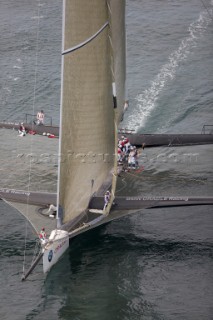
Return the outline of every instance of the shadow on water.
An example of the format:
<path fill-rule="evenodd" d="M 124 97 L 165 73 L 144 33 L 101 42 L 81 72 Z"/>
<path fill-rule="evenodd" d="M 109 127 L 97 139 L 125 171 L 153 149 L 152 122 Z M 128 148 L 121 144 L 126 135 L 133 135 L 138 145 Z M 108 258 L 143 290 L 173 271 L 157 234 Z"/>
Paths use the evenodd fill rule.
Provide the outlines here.
<path fill-rule="evenodd" d="M 146 274 L 147 268 L 155 266 L 156 267 L 164 261 L 179 262 L 181 263 L 188 259 L 206 257 L 212 259 L 213 255 L 213 249 L 211 244 L 207 242 L 202 243 L 182 241 L 174 241 L 167 239 L 159 240 L 153 239 L 149 239 L 129 233 L 121 234 L 111 234 L 109 231 L 110 224 L 106 225 L 81 235 L 70 241 L 70 248 L 60 261 L 51 271 L 47 276 L 43 289 L 44 291 L 44 299 L 42 305 L 38 308 L 47 310 L 49 305 L 55 301 L 60 301 L 61 307 L 57 309 L 59 319 L 72 319 L 76 320 L 81 319 L 116 319 L 129 319 L 139 319 L 141 314 L 152 316 L 155 319 L 163 319 L 156 309 L 154 304 L 148 300 L 137 284 Z M 132 299 L 132 289 L 139 291 L 133 293 L 140 296 L 140 303 L 135 305 Z M 131 284 L 128 284 L 129 278 L 131 278 Z M 96 305 L 92 304 L 95 299 Z M 132 313 L 135 315 L 131 318 Z"/>
<path fill-rule="evenodd" d="M 184 239 L 180 240 L 162 238 L 160 239 L 155 237 L 152 239 L 142 235 L 138 235 L 130 232 L 121 233 L 123 231 L 114 233 L 110 230 L 111 222 L 106 225 L 95 228 L 70 240 L 70 245 L 69 249 L 64 256 L 48 275 L 47 278 L 47 282 L 52 278 L 62 273 L 60 268 L 63 268 L 66 263 L 66 269 L 68 269 L 72 276 L 74 276 L 81 271 L 83 267 L 91 265 L 95 263 L 97 267 L 102 267 L 105 263 L 104 259 L 110 256 L 115 257 L 128 255 L 130 253 L 136 256 L 139 254 L 145 256 L 150 256 L 152 255 L 156 257 L 168 259 L 171 254 L 172 259 L 179 260 L 185 259 L 188 257 L 197 255 L 213 257 L 213 249 L 212 242 L 207 240 L 203 242 Z"/>
<path fill-rule="evenodd" d="M 175 260 L 181 260 L 194 255 L 205 256 L 213 256 L 213 247 L 211 242 L 183 241 L 177 241 L 169 239 L 148 239 L 142 236 L 138 236 L 131 233 L 124 234 L 112 234 L 107 233 L 107 226 L 101 226 L 101 227 L 81 235 L 70 242 L 70 248 L 68 252 L 69 258 L 69 268 L 73 275 L 79 272 L 82 265 L 89 264 L 89 261 L 85 260 L 85 256 L 94 257 L 100 265 L 100 268 L 103 261 L 99 259 L 99 255 L 104 256 L 110 255 L 117 256 L 124 256 L 133 251 L 135 256 L 139 255 L 148 256 L 152 255 L 156 257 L 168 259 L 170 255 Z"/>
<path fill-rule="evenodd" d="M 129 298 L 122 294 L 121 289 L 123 277 L 120 273 L 119 269 L 124 267 L 123 262 L 125 259 L 125 255 L 129 255 L 133 249 L 133 245 L 122 237 L 107 234 L 107 226 L 103 226 L 95 230 L 92 230 L 85 234 L 78 237 L 70 242 L 70 249 L 48 275 L 44 285 L 45 294 L 44 295 L 45 299 L 44 304 L 46 309 L 49 302 L 47 298 L 57 296 L 57 299 L 61 299 L 61 307 L 58 311 L 58 315 L 60 319 L 72 319 L 76 320 L 81 319 L 115 319 L 115 314 L 117 319 L 125 319 L 127 313 L 131 314 L 131 307 L 128 306 Z M 152 305 L 144 300 L 144 308 L 153 309 Z M 144 240 L 137 239 L 138 242 L 143 242 Z M 155 319 L 159 319 L 156 315 Z"/>

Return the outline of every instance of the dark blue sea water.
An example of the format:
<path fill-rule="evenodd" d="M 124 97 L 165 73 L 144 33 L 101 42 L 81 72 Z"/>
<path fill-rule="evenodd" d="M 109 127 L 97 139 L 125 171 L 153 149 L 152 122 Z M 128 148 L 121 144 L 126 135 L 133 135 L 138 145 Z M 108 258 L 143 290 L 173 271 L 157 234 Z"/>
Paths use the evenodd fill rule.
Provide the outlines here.
<path fill-rule="evenodd" d="M 0 320 L 30 320 L 35 319 L 62 320 L 213 320 L 213 231 L 213 206 L 144 210 L 74 239 L 70 243 L 70 249 L 48 275 L 44 277 L 40 264 L 27 282 L 20 282 L 23 267 L 26 225 L 24 219 L 5 202 L 0 201 Z M 212 125 L 213 77 L 213 2 L 209 0 L 128 0 L 126 13 L 127 47 L 127 87 L 130 106 L 126 113 L 122 126 L 144 132 L 200 133 L 204 124 Z M 1 0 L 0 5 L 0 120 L 11 120 L 22 119 L 25 113 L 35 113 L 42 108 L 46 114 L 51 115 L 54 123 L 59 124 L 61 41 L 61 23 L 62 1 Z M 212 196 L 213 189 L 212 168 L 213 146 L 195 146 L 191 147 L 144 149 L 140 160 L 145 169 L 140 173 L 119 178 L 117 195 L 131 195 Z M 28 140 L 19 140 L 13 131 L 0 129 L 0 187 L 24 189 L 28 184 L 28 167 L 15 157 Z M 57 164 L 53 161 L 48 163 L 40 161 L 39 166 L 31 168 L 32 179 L 29 186 L 34 190 L 56 191 Z M 35 235 L 28 226 L 26 259 L 28 264 L 33 255 Z M 57 153 L 57 140 L 46 142 L 45 138 L 38 138 L 35 148 L 38 152 L 40 143 Z"/>

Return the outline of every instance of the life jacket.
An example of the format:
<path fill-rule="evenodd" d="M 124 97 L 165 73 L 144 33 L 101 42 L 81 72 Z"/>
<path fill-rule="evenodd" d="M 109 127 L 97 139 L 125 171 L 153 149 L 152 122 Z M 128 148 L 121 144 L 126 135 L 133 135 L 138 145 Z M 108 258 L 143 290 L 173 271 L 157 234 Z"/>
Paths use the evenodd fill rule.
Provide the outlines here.
<path fill-rule="evenodd" d="M 48 138 L 55 138 L 55 135 L 53 134 L 48 134 Z"/>
<path fill-rule="evenodd" d="M 46 234 L 42 229 L 39 235 L 39 238 L 45 240 L 46 238 Z"/>
<path fill-rule="evenodd" d="M 110 199 L 110 194 L 105 194 L 104 199 L 106 204 L 107 203 L 108 203 Z"/>
<path fill-rule="evenodd" d="M 20 131 L 25 131 L 25 128 L 22 124 L 19 128 Z"/>
<path fill-rule="evenodd" d="M 32 130 L 31 130 L 27 133 L 34 135 L 36 134 L 36 132 Z"/>
<path fill-rule="evenodd" d="M 37 117 L 38 120 L 43 121 L 44 119 L 44 113 L 38 112 Z"/>

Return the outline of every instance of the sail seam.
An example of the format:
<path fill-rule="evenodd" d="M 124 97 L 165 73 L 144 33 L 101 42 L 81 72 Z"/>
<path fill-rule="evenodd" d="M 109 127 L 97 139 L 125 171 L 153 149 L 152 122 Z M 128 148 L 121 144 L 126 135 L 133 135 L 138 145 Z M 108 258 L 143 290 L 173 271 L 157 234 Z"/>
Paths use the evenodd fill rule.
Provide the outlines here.
<path fill-rule="evenodd" d="M 70 53 L 81 48 L 90 42 L 98 36 L 109 24 L 108 20 L 96 33 L 84 41 L 77 45 L 62 52 L 62 55 L 64 55 L 68 53 Z"/>

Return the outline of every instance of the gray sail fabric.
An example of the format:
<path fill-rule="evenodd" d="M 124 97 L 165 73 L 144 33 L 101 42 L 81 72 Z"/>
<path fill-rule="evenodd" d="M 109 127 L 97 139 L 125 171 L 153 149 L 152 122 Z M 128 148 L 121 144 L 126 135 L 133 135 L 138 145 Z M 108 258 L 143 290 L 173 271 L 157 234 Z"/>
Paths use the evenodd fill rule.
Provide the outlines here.
<path fill-rule="evenodd" d="M 112 89 L 112 67 L 111 54 L 112 50 L 109 35 L 109 27 L 105 27 L 103 31 L 92 40 L 85 45 L 74 51 L 64 55 L 63 72 L 62 100 L 60 142 L 60 149 L 61 157 L 59 175 L 59 203 L 62 207 L 64 213 L 63 224 L 78 217 L 88 206 L 89 200 L 93 193 L 97 191 L 106 180 L 115 163 L 115 111 L 113 106 Z M 67 0 L 65 3 L 65 13 L 64 46 L 63 51 L 76 46 L 84 42 L 98 31 L 109 19 L 109 11 L 108 6 L 105 0 Z"/>

